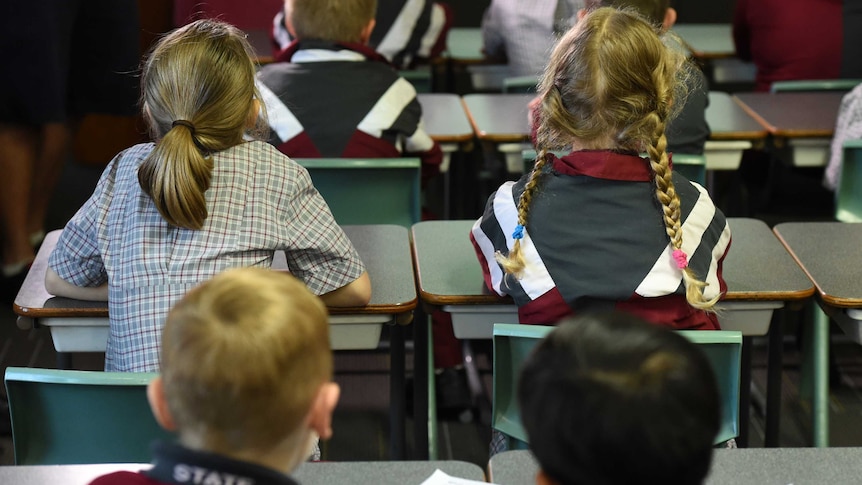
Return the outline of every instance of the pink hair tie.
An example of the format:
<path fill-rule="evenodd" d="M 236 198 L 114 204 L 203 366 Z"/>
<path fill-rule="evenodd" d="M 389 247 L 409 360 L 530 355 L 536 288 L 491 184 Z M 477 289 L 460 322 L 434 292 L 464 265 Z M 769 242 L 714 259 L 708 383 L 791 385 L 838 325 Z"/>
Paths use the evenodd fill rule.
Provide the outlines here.
<path fill-rule="evenodd" d="M 688 266 L 687 256 L 685 252 L 680 249 L 675 249 L 672 254 L 673 257 L 677 264 L 678 268 L 683 269 Z"/>

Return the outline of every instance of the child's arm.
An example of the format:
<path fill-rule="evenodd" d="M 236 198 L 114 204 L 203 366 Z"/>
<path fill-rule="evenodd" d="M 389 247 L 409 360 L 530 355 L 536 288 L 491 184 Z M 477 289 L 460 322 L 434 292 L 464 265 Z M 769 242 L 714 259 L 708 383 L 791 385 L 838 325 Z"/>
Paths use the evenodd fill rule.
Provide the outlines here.
<path fill-rule="evenodd" d="M 108 301 L 108 285 L 104 284 L 94 287 L 85 287 L 77 286 L 64 280 L 52 269 L 48 268 L 46 273 L 45 282 L 45 286 L 48 293 L 58 296 L 82 300 L 97 301 Z"/>
<path fill-rule="evenodd" d="M 340 288 L 324 294 L 320 297 L 328 307 L 345 307 L 364 306 L 369 303 L 371 296 L 371 286 L 370 279 L 367 272 L 363 272 L 357 279 Z"/>
<path fill-rule="evenodd" d="M 503 32 L 504 31 L 500 17 L 499 12 L 496 11 L 496 7 L 493 3 L 487 7 L 483 15 L 481 26 L 483 43 L 482 52 L 486 58 L 493 62 L 502 63 L 506 62 L 505 42 Z"/>

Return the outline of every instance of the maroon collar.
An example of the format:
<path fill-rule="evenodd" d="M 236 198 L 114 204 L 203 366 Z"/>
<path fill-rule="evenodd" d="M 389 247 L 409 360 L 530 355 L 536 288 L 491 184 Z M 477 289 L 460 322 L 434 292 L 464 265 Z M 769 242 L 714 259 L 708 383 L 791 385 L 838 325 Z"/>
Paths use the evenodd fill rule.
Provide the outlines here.
<path fill-rule="evenodd" d="M 649 182 L 653 180 L 654 176 L 648 158 L 643 158 L 632 152 L 620 152 L 608 150 L 582 150 L 573 152 L 560 158 L 551 153 L 547 154 L 554 171 L 564 175 L 579 176 L 579 175 L 608 180 Z"/>
<path fill-rule="evenodd" d="M 305 49 L 327 49 L 336 51 L 345 49 L 353 51 L 363 55 L 370 61 L 381 62 L 391 65 L 391 63 L 383 56 L 367 45 L 357 43 L 339 42 L 334 42 L 315 40 L 311 40 L 301 41 L 298 38 L 290 43 L 287 47 L 276 54 L 275 58 L 275 62 L 290 62 L 294 54 L 300 50 Z"/>

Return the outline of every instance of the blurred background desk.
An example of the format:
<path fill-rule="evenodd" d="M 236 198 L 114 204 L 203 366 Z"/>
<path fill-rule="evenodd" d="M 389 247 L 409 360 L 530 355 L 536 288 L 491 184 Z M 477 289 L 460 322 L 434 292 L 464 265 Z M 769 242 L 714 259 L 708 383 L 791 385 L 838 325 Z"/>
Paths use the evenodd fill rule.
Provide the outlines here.
<path fill-rule="evenodd" d="M 787 147 L 790 151 L 782 157 L 788 163 L 796 166 L 807 167 L 825 166 L 828 161 L 830 141 L 832 137 L 843 92 L 791 92 L 771 93 L 754 92 L 736 94 L 734 99 L 770 134 L 773 148 L 780 150 Z"/>
<path fill-rule="evenodd" d="M 813 384 L 812 409 L 816 446 L 829 446 L 829 353 L 830 343 L 828 314 L 855 342 L 862 343 L 862 279 L 862 225 L 858 224 L 835 222 L 802 222 L 777 224 L 773 231 L 816 286 L 819 305 L 825 313 L 815 312 L 811 338 Z"/>

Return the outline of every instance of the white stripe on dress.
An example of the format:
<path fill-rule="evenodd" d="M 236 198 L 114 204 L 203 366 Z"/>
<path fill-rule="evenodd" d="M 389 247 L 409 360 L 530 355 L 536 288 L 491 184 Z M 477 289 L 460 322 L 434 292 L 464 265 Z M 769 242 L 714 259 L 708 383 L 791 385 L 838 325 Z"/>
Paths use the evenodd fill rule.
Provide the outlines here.
<path fill-rule="evenodd" d="M 682 272 L 677 266 L 672 256 L 673 248 L 669 241 L 652 268 L 634 292 L 642 297 L 654 297 L 663 296 L 674 293 L 682 280 Z M 682 249 L 687 255 L 691 255 L 699 248 L 703 235 L 713 218 L 716 210 L 705 189 L 698 184 L 691 182 L 700 192 L 697 202 L 681 227 L 683 234 Z M 713 277 L 714 282 L 717 287 L 717 279 Z"/>
<path fill-rule="evenodd" d="M 528 227 L 523 230 L 524 237 L 521 241 L 521 250 L 525 263 L 522 278 L 518 280 L 524 291 L 531 300 L 538 298 L 556 286 L 530 237 Z M 511 251 L 515 240 L 510 236 L 518 223 L 518 209 L 513 197 L 512 190 L 515 182 L 507 182 L 498 189 L 493 203 L 494 213 L 506 238 L 507 248 Z"/>
<path fill-rule="evenodd" d="M 376 138 L 380 138 L 384 130 L 389 129 L 405 109 L 417 96 L 414 88 L 411 83 L 403 78 L 400 78 L 395 81 L 377 102 L 358 125 L 357 129 L 370 135 Z"/>
<path fill-rule="evenodd" d="M 407 45 L 414 30 L 417 22 L 422 13 L 422 11 L 426 0 L 408 0 L 400 11 L 398 16 L 380 43 L 377 45 L 376 50 L 384 55 L 390 60 Z"/>
<path fill-rule="evenodd" d="M 274 131 L 282 142 L 286 142 L 301 133 L 304 129 L 299 121 L 282 101 L 271 90 L 258 80 L 256 83 L 263 102 L 266 108 L 270 128 Z"/>

